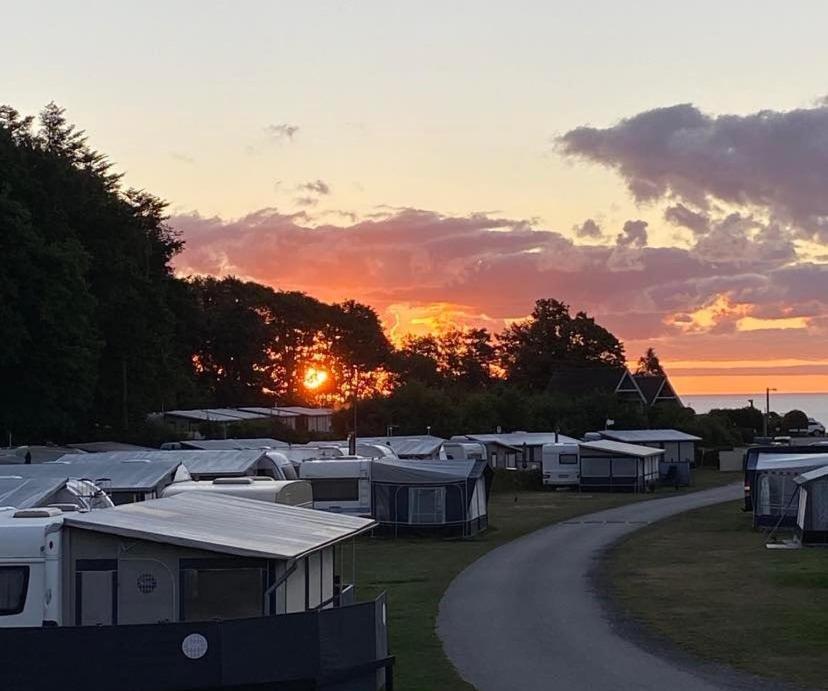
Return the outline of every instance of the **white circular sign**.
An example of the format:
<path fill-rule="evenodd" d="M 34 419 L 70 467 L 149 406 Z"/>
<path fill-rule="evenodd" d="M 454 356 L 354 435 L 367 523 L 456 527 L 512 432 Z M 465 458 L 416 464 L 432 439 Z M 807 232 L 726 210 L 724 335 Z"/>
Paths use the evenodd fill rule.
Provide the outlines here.
<path fill-rule="evenodd" d="M 188 658 L 193 660 L 202 658 L 206 654 L 208 647 L 207 639 L 202 634 L 194 633 L 185 637 L 182 642 L 181 646 L 183 654 Z"/>

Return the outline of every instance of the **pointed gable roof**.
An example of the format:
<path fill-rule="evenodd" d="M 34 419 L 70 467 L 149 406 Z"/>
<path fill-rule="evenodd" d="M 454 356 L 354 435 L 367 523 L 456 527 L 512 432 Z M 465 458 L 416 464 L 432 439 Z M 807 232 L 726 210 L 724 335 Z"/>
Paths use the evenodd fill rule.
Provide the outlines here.
<path fill-rule="evenodd" d="M 626 399 L 632 399 L 644 403 L 645 399 L 635 380 L 626 367 L 600 366 L 591 367 L 563 367 L 558 369 L 552 374 L 548 387 L 551 392 L 574 396 L 597 392 L 618 394 Z"/>
<path fill-rule="evenodd" d="M 670 383 L 666 374 L 641 374 L 631 375 L 649 406 L 659 402 L 665 402 L 669 401 L 681 404 L 681 401 Z"/>

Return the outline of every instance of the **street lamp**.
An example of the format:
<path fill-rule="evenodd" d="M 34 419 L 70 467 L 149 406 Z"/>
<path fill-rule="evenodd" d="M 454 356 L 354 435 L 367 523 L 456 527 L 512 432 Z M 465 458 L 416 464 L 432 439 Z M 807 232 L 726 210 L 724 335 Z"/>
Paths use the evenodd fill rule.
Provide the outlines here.
<path fill-rule="evenodd" d="M 767 437 L 769 433 L 769 426 L 770 404 L 770 391 L 776 392 L 778 389 L 769 387 L 766 390 L 766 405 L 764 421 L 764 436 Z"/>

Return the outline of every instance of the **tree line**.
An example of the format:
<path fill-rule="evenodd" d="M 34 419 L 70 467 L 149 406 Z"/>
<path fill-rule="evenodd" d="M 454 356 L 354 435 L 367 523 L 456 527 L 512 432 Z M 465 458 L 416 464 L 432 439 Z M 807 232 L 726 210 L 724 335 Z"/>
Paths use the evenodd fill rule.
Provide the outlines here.
<path fill-rule="evenodd" d="M 622 342 L 588 315 L 552 298 L 538 300 L 530 316 L 495 335 L 485 329 L 452 330 L 446 333 L 405 338 L 396 348 L 389 340 L 374 309 L 353 300 L 329 305 L 303 293 L 282 291 L 236 278 L 176 277 L 170 264 L 184 242 L 167 222 L 165 202 L 144 190 L 125 188 L 107 157 L 91 148 L 85 134 L 69 122 L 62 108 L 51 102 L 37 117 L 23 116 L 9 106 L 0 107 L 0 246 L 3 259 L 0 287 L 0 424 L 15 443 L 104 438 L 141 439 L 149 412 L 192 407 L 347 403 L 355 396 L 362 400 L 362 432 L 381 433 L 390 425 L 398 432 L 441 432 L 560 428 L 569 434 L 603 425 L 608 415 L 630 426 L 651 425 L 653 413 L 590 390 L 578 401 L 548 391 L 551 372 L 564 367 L 623 367 L 626 358 Z M 638 363 L 643 372 L 660 372 L 657 356 L 650 350 Z M 325 382 L 306 382 L 310 368 L 325 372 Z M 347 415 L 338 418 L 338 434 L 347 431 Z"/>

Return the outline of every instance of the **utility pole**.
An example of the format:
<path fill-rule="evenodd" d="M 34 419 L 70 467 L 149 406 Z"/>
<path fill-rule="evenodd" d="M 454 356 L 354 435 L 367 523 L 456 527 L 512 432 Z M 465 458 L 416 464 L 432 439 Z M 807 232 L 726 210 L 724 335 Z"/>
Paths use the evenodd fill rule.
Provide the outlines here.
<path fill-rule="evenodd" d="M 766 389 L 766 401 L 764 423 L 764 435 L 766 438 L 769 434 L 769 430 L 770 422 L 769 424 L 770 406 L 770 391 L 777 391 L 777 389 L 768 387 Z"/>

